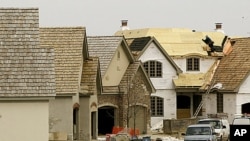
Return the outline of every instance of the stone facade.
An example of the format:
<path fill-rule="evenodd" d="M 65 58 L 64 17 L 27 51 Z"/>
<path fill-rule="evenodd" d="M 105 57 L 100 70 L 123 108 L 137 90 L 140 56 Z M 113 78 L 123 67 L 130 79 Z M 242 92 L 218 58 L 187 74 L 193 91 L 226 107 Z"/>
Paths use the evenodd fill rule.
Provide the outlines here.
<path fill-rule="evenodd" d="M 138 71 L 135 75 L 135 76 L 131 83 L 127 84 L 131 86 L 128 88 L 127 86 L 123 86 L 122 85 L 120 95 L 119 93 L 115 94 L 107 94 L 99 95 L 98 98 L 98 105 L 107 105 L 115 107 L 117 107 L 117 111 L 115 111 L 119 114 L 117 116 L 118 122 L 114 124 L 116 125 L 114 126 L 125 127 L 127 126 L 127 121 L 128 109 L 126 108 L 130 107 L 130 111 L 133 105 L 138 105 L 143 107 L 146 109 L 145 118 L 146 123 L 144 131 L 148 132 L 147 131 L 150 124 L 150 91 L 146 89 L 149 86 L 146 86 L 145 79 L 142 73 L 142 71 Z M 136 120 L 140 120 L 142 119 L 138 119 Z M 129 104 L 130 106 L 127 105 Z"/>

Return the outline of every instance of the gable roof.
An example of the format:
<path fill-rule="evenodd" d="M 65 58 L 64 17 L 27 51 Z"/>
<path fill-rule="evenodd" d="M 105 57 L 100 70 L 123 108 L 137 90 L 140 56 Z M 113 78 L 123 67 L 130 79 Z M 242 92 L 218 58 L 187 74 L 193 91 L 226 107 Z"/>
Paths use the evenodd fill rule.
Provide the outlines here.
<path fill-rule="evenodd" d="M 238 38 L 232 39 L 232 42 L 235 42 L 233 46 L 233 50 L 232 51 L 228 56 L 224 56 L 221 60 L 216 70 L 213 78 L 214 84 L 221 83 L 223 88 L 224 89 L 218 90 L 220 91 L 224 91 L 237 92 L 240 86 L 249 75 L 250 69 L 250 37 L 246 38 Z"/>
<path fill-rule="evenodd" d="M 55 82 L 54 59 L 54 51 L 52 47 L 42 48 L 39 45 L 39 14 L 37 8 L 0 8 L 0 65 L 1 63 L 0 72 L 0 97 L 34 97 L 55 96 Z"/>
<path fill-rule="evenodd" d="M 99 57 L 101 73 L 102 77 L 104 75 L 106 71 L 109 66 L 111 59 L 113 58 L 116 51 L 120 44 L 124 49 L 125 51 L 128 55 L 130 62 L 133 62 L 134 60 L 133 56 L 130 51 L 126 42 L 123 36 L 88 36 L 87 38 L 89 53 L 89 55 L 95 57 Z"/>
<path fill-rule="evenodd" d="M 134 63 L 130 64 L 123 77 L 120 84 L 120 87 L 123 88 L 123 91 L 126 91 L 128 78 L 130 82 L 131 81 L 134 79 L 136 73 L 140 70 L 141 70 L 142 74 L 145 77 L 143 77 L 146 81 L 146 85 L 150 87 L 147 87 L 147 89 L 149 92 L 150 93 L 155 93 L 156 90 L 155 89 L 150 79 L 145 71 L 141 62 L 142 61 L 135 61 Z"/>
<path fill-rule="evenodd" d="M 128 80 L 130 83 L 134 79 L 135 75 L 138 71 L 141 71 L 143 76 L 144 80 L 146 80 L 147 89 L 149 92 L 150 93 L 155 93 L 156 90 L 155 89 L 150 79 L 147 75 L 147 74 L 144 69 L 142 65 L 141 61 L 135 61 L 135 62 L 130 64 L 126 70 L 125 74 L 124 74 L 120 83 L 119 86 L 104 86 L 103 88 L 103 92 L 106 93 L 123 93 L 127 91 Z"/>
<path fill-rule="evenodd" d="M 118 31 L 114 34 L 117 35 L 122 35 L 126 37 L 124 38 L 132 38 L 141 37 L 154 36 L 161 45 L 170 56 L 183 56 L 187 55 L 198 54 L 202 56 L 207 56 L 207 53 L 202 47 L 207 45 L 202 41 L 202 37 L 203 38 L 207 35 L 214 41 L 214 45 L 221 46 L 221 42 L 222 42 L 225 36 L 223 33 L 219 32 L 197 32 L 187 28 L 143 28 L 145 29 L 124 30 Z"/>
<path fill-rule="evenodd" d="M 59 94 L 74 94 L 78 92 L 80 81 L 83 57 L 82 53 L 83 47 L 84 39 L 86 36 L 86 32 L 85 27 L 57 27 L 47 28 L 43 27 L 45 28 L 40 28 L 40 36 L 41 46 L 52 46 L 55 50 L 55 60 L 56 82 L 56 93 Z"/>
<path fill-rule="evenodd" d="M 137 59 L 141 56 L 150 45 L 151 43 L 155 43 L 158 48 L 165 57 L 174 68 L 176 70 L 177 74 L 181 73 L 182 71 L 176 64 L 168 54 L 162 47 L 158 41 L 153 37 L 148 36 L 146 37 L 131 38 L 127 38 L 126 40 L 133 54 L 134 55 L 135 55 Z"/>

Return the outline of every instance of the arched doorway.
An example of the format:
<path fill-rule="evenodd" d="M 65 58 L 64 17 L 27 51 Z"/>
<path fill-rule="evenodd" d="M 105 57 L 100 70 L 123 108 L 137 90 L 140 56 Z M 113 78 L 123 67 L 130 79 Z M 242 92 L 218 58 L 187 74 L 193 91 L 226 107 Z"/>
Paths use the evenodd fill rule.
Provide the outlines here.
<path fill-rule="evenodd" d="M 103 135 L 112 133 L 112 130 L 115 124 L 114 125 L 115 121 L 115 108 L 110 106 L 105 106 L 98 108 L 98 133 L 99 135 Z"/>
<path fill-rule="evenodd" d="M 250 114 L 250 103 L 244 103 L 246 104 L 242 104 L 241 108 L 242 110 L 241 109 L 242 114 L 246 114 L 244 113 Z"/>
<path fill-rule="evenodd" d="M 189 118 L 191 117 L 190 110 L 191 100 L 189 96 L 179 95 L 177 97 L 177 119 L 185 118 Z"/>

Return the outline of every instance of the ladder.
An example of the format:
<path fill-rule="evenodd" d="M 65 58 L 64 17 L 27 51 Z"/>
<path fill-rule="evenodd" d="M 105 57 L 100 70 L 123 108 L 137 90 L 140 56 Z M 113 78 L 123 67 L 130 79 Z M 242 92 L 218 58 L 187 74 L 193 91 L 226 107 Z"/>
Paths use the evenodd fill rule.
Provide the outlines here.
<path fill-rule="evenodd" d="M 193 116 L 195 119 L 199 113 L 202 107 L 204 105 L 204 100 L 206 100 L 206 98 L 207 96 L 210 92 L 213 87 L 213 84 L 208 87 L 208 89 L 206 91 L 205 95 L 204 95 L 204 98 L 202 97 L 202 99 L 195 112 Z M 214 83 L 214 82 L 213 82 Z"/>

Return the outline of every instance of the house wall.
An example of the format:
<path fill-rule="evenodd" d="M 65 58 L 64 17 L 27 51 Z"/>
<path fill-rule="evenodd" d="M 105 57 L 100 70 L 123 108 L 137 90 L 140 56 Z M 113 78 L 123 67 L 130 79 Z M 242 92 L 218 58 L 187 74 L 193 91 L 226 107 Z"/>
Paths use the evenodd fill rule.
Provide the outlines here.
<path fill-rule="evenodd" d="M 129 64 L 130 63 L 128 58 L 121 45 L 117 49 L 115 54 L 111 61 L 110 65 L 105 73 L 105 74 L 102 80 L 103 82 L 103 86 L 117 86 L 120 82 Z M 118 58 L 118 51 L 120 54 L 120 58 Z"/>
<path fill-rule="evenodd" d="M 50 100 L 49 105 L 49 111 L 50 127 L 50 131 L 48 132 L 59 132 L 66 133 L 68 137 L 67 137 L 70 141 L 73 137 L 73 107 L 72 96 L 56 96 L 54 100 Z"/>
<path fill-rule="evenodd" d="M 243 82 L 240 87 L 238 93 L 247 94 L 250 92 L 250 86 L 249 88 L 250 84 L 250 76 L 248 76 Z"/>
<path fill-rule="evenodd" d="M 250 93 L 239 93 L 237 94 L 236 95 L 236 109 L 235 114 L 238 113 L 236 114 L 241 114 L 242 112 L 242 106 L 241 108 L 242 104 L 249 103 L 250 101 Z"/>
<path fill-rule="evenodd" d="M 230 122 L 231 124 L 234 117 L 235 113 L 236 115 L 236 95 L 234 94 L 224 94 L 223 97 L 224 98 L 223 101 L 224 105 L 223 107 L 224 113 L 228 113 L 228 118 L 229 124 Z"/>
<path fill-rule="evenodd" d="M 188 73 L 198 73 L 203 72 L 201 73 L 206 73 L 214 63 L 217 60 L 214 58 L 205 58 L 198 56 L 200 59 L 200 71 L 188 71 Z M 178 65 L 183 72 L 183 73 L 187 73 L 186 64 L 186 58 L 173 58 L 174 62 Z"/>
<path fill-rule="evenodd" d="M 232 123 L 232 121 L 235 116 L 235 114 L 242 114 L 242 104 L 249 103 L 250 101 L 250 87 L 249 89 L 250 81 L 250 77 L 248 76 L 243 82 L 239 88 L 239 90 L 237 94 L 225 94 L 223 95 L 224 99 L 224 112 L 229 114 L 229 123 Z"/>
<path fill-rule="evenodd" d="M 237 106 L 238 108 L 240 107 L 236 105 L 236 103 L 237 99 L 236 101 L 237 96 L 234 94 L 223 94 L 223 112 L 228 114 L 228 119 L 229 123 L 231 123 L 234 117 L 234 115 L 236 112 Z M 206 99 L 206 101 L 203 107 L 203 114 L 204 112 L 203 116 L 206 116 L 208 114 L 216 114 L 217 112 L 217 98 L 216 94 L 209 94 Z M 203 98 L 205 98 L 204 95 Z M 204 110 L 205 107 L 205 112 Z M 241 111 L 241 108 L 240 109 Z"/>
<path fill-rule="evenodd" d="M 49 106 L 49 102 L 47 101 L 1 101 L 0 104 L 0 134 L 0 140 L 3 141 L 47 141 L 49 136 L 49 127 L 48 123 L 49 117 L 49 112 L 48 110 Z"/>
<path fill-rule="evenodd" d="M 93 127 L 96 131 L 94 136 L 96 137 L 97 136 L 97 124 L 98 120 L 97 115 L 98 117 L 97 113 L 96 115 L 95 119 L 92 119 L 96 121 L 92 121 L 91 116 L 91 113 L 94 112 L 98 113 L 96 112 L 98 111 L 97 106 L 97 96 L 95 95 L 88 97 L 80 97 L 79 102 L 80 104 L 80 108 L 79 112 L 80 112 L 79 116 L 80 128 L 79 130 L 80 134 L 79 133 L 80 138 L 78 139 L 91 140 L 91 126 L 92 122 L 95 123 L 96 126 L 94 127 Z"/>
<path fill-rule="evenodd" d="M 216 94 L 213 94 L 211 93 L 206 96 L 204 94 L 202 97 L 203 101 L 204 99 L 204 104 L 202 108 L 202 110 L 203 116 L 207 116 L 207 114 L 216 114 L 217 112 L 217 101 L 216 101 L 217 99 Z"/>
<path fill-rule="evenodd" d="M 157 90 L 156 93 L 151 94 L 151 96 L 156 96 L 160 97 L 164 99 L 164 115 L 160 117 L 152 117 L 151 115 L 151 126 L 153 127 L 163 122 L 163 119 L 174 119 L 172 118 L 176 119 L 176 105 L 177 107 L 176 102 L 176 94 L 175 90 Z"/>
<path fill-rule="evenodd" d="M 152 127 L 160 122 L 162 122 L 163 119 L 167 119 L 176 118 L 176 94 L 172 79 L 177 76 L 176 71 L 167 59 L 162 53 L 156 45 L 156 44 L 153 43 L 149 45 L 149 46 L 142 55 L 139 59 L 140 60 L 143 62 L 145 62 L 149 60 L 156 60 L 162 63 L 162 71 L 163 75 L 162 78 L 150 78 L 156 90 L 156 92 L 150 95 L 153 96 L 158 96 L 162 98 L 164 98 L 164 116 L 160 117 L 151 117 L 151 125 Z"/>

